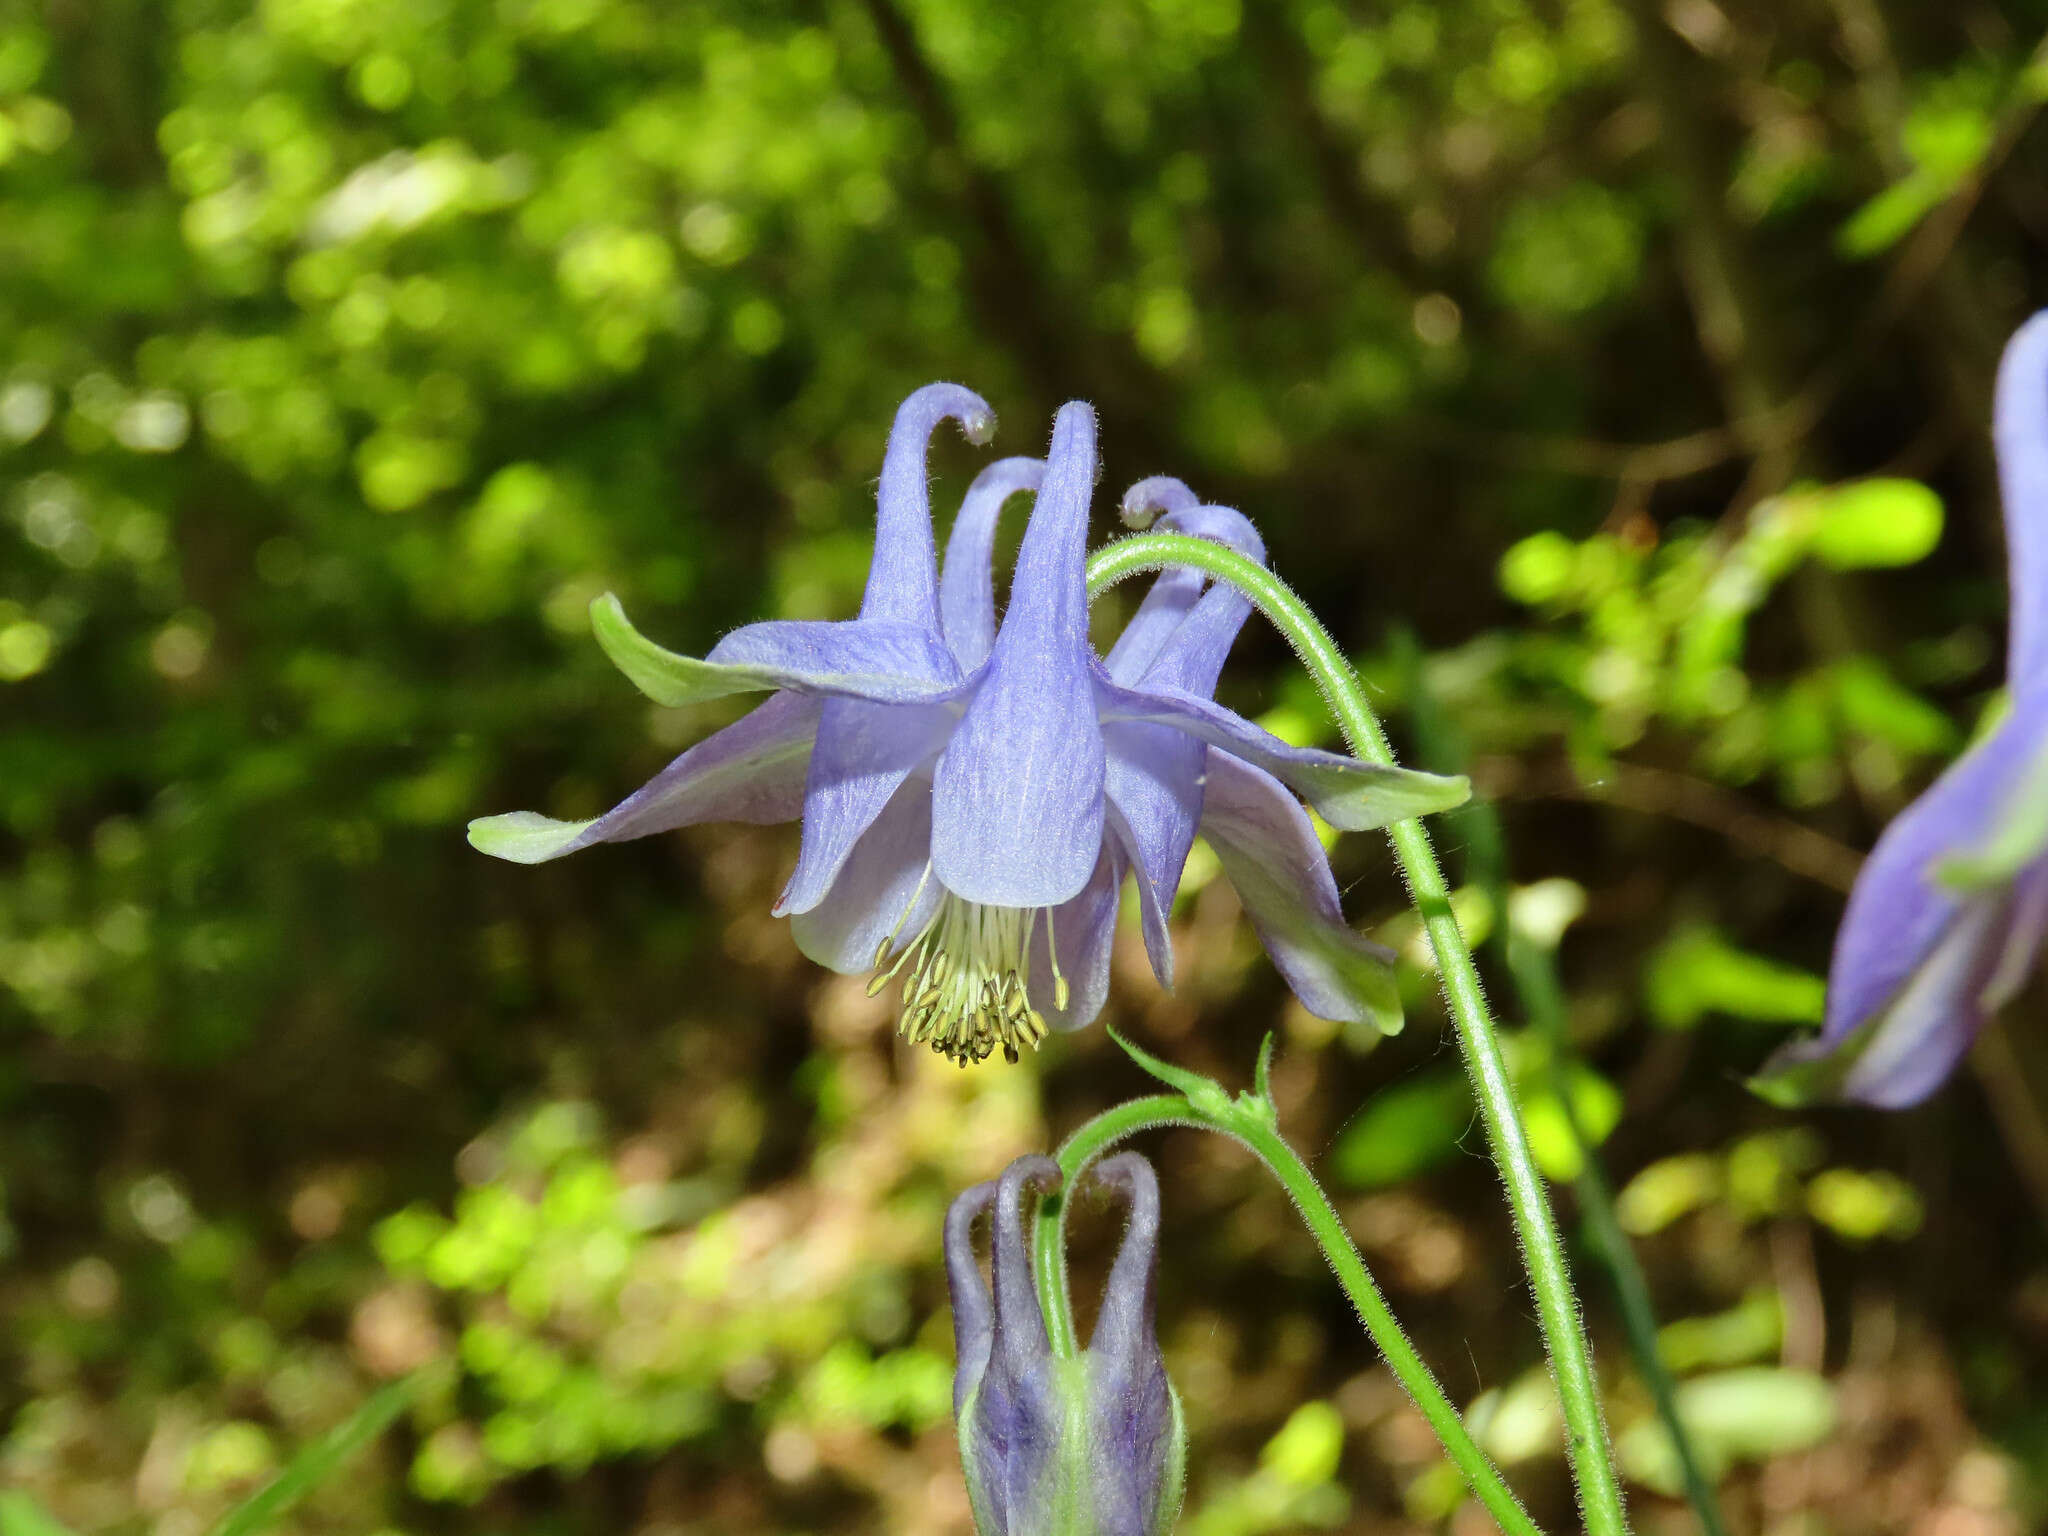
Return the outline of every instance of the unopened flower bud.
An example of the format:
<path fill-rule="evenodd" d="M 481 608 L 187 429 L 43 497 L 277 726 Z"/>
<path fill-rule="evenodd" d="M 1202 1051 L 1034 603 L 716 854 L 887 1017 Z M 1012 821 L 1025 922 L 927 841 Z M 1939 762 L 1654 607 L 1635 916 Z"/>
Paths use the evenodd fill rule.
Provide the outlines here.
<path fill-rule="evenodd" d="M 1185 1435 L 1179 1401 L 1167 1378 L 1155 1334 L 1153 1290 L 1159 1227 L 1159 1189 L 1151 1166 L 1136 1153 L 1122 1153 L 1095 1166 L 1093 1180 L 1122 1198 L 1130 1214 L 1125 1237 L 1111 1270 L 1093 1337 L 1077 1357 L 1057 1357 L 1050 1346 L 1026 1237 L 1032 1196 L 1057 1191 L 1062 1180 L 1057 1164 L 1042 1155 L 1018 1159 L 995 1181 L 975 1186 L 957 1197 L 947 1216 L 945 1250 L 958 1357 L 954 1397 L 962 1459 L 979 1536 L 1164 1536 L 1178 1516 L 1183 1490 Z M 992 1296 L 981 1280 L 970 1229 L 979 1216 L 992 1210 Z"/>

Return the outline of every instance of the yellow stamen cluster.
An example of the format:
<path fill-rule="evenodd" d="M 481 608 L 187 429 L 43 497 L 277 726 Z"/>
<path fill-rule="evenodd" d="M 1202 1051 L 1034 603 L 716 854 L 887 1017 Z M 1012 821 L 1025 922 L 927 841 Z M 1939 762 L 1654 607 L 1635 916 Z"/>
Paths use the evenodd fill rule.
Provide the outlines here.
<path fill-rule="evenodd" d="M 1029 1004 L 1027 985 L 1030 945 L 1041 910 L 982 905 L 947 895 L 921 931 L 890 962 L 894 933 L 878 946 L 868 993 L 873 997 L 900 974 L 905 974 L 898 1031 L 912 1043 L 929 1043 L 933 1050 L 964 1067 L 985 1060 L 1000 1046 L 1007 1061 L 1017 1062 L 1021 1046 L 1036 1047 L 1049 1031 L 1044 1016 Z M 1069 990 L 1054 957 L 1055 1005 L 1065 1009 Z M 1047 938 L 1051 949 L 1051 916 L 1046 912 Z"/>

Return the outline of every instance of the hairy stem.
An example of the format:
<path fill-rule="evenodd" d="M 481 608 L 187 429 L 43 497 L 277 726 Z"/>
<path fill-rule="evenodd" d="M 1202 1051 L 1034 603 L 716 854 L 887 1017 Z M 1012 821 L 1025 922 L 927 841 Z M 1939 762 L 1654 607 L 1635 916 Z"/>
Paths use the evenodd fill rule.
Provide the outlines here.
<path fill-rule="evenodd" d="M 1657 1347 L 1658 1324 L 1647 1279 L 1617 1216 L 1612 1191 L 1595 1138 L 1588 1134 L 1577 1113 L 1574 1083 L 1581 1062 L 1552 945 L 1541 942 L 1512 921 L 1507 841 L 1500 814 L 1493 804 L 1477 800 L 1448 815 L 1456 829 L 1450 836 L 1463 847 L 1466 879 L 1488 892 L 1499 915 L 1494 944 L 1531 1028 L 1549 1043 L 1547 1074 L 1563 1119 L 1581 1154 L 1581 1168 L 1573 1181 L 1591 1252 L 1607 1273 L 1619 1306 L 1632 1356 L 1676 1451 L 1686 1492 L 1704 1536 L 1727 1536 L 1713 1482 L 1707 1477 L 1678 1408 L 1676 1385 Z M 1403 633 L 1396 642 L 1419 753 L 1431 771 L 1450 772 L 1462 768 L 1468 751 L 1455 726 L 1423 684 L 1421 651 L 1411 634 Z"/>
<path fill-rule="evenodd" d="M 1550 951 L 1508 929 L 1505 941 L 1509 970 L 1533 1026 L 1550 1040 L 1552 1088 L 1571 1135 L 1579 1147 L 1583 1166 L 1573 1182 L 1593 1248 L 1614 1289 L 1635 1361 L 1678 1458 L 1682 1482 L 1704 1536 L 1727 1536 L 1713 1482 L 1707 1477 L 1678 1406 L 1676 1384 L 1658 1349 L 1658 1324 L 1647 1280 L 1619 1220 L 1612 1191 L 1593 1139 L 1586 1134 L 1574 1107 L 1571 1077 L 1577 1059 L 1570 1037 L 1561 988 Z"/>
<path fill-rule="evenodd" d="M 1066 1197 L 1076 1175 L 1111 1146 L 1142 1130 L 1172 1124 L 1198 1124 L 1183 1095 L 1165 1094 L 1129 1100 L 1089 1120 L 1062 1144 L 1058 1156 L 1063 1176 L 1061 1191 L 1042 1200 L 1033 1233 L 1033 1266 L 1051 1348 L 1057 1357 L 1070 1358 L 1079 1352 L 1065 1267 L 1063 1232 Z"/>
<path fill-rule="evenodd" d="M 1393 1373 L 1433 1429 L 1470 1490 L 1508 1536 L 1542 1536 L 1538 1528 L 1463 1424 L 1462 1417 L 1403 1333 L 1334 1208 L 1308 1168 L 1263 1114 L 1229 1111 L 1220 1117 L 1205 1113 L 1182 1094 L 1163 1094 L 1127 1101 L 1088 1121 L 1063 1143 L 1057 1154 L 1065 1190 L 1108 1147 L 1142 1130 L 1189 1123 L 1224 1134 L 1248 1147 L 1280 1181 L 1299 1211 L 1356 1312 Z M 1064 1277 L 1063 1202 L 1057 1197 L 1045 1203 L 1034 1237 L 1034 1259 L 1050 1332 L 1057 1311 L 1071 1348 L 1072 1328 Z"/>
<path fill-rule="evenodd" d="M 1436 957 L 1448 1009 L 1488 1134 L 1489 1148 L 1505 1185 L 1565 1420 L 1567 1449 L 1590 1536 L 1624 1536 L 1628 1527 L 1582 1318 L 1553 1215 L 1526 1139 L 1472 954 L 1451 908 L 1447 886 L 1425 826 L 1412 818 L 1391 825 L 1388 833 Z M 1391 746 L 1348 660 L 1319 621 L 1284 582 L 1266 567 L 1220 544 L 1182 535 L 1152 533 L 1119 540 L 1096 552 L 1088 564 L 1091 596 L 1134 573 L 1174 566 L 1195 568 L 1244 592 L 1282 634 L 1315 678 L 1353 753 L 1366 762 L 1393 765 Z"/>

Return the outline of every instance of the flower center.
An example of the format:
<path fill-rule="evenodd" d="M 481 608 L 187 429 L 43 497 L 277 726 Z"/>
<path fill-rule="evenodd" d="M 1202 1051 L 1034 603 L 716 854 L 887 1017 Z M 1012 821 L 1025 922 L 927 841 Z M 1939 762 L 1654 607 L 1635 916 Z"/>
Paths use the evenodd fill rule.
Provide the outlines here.
<path fill-rule="evenodd" d="M 868 993 L 873 997 L 900 974 L 904 975 L 898 1031 L 912 1043 L 929 1043 L 933 1050 L 964 1067 L 987 1059 L 999 1046 L 1008 1062 L 1017 1063 L 1021 1046 L 1036 1047 L 1048 1032 L 1047 1021 L 1028 1001 L 1027 980 L 1031 941 L 1042 911 L 1051 942 L 1050 910 L 983 905 L 948 895 L 918 935 L 890 962 L 893 934 L 878 946 Z M 1069 988 L 1053 960 L 1056 1002 L 1064 1008 Z"/>

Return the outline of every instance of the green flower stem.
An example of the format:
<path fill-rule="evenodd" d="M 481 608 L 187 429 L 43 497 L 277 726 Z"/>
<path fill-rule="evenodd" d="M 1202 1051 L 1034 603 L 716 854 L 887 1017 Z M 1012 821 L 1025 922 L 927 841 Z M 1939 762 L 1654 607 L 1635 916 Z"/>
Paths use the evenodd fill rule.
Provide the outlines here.
<path fill-rule="evenodd" d="M 1727 1536 L 1713 1482 L 1706 1476 L 1679 1408 L 1675 1383 L 1658 1347 L 1658 1323 L 1647 1279 L 1617 1215 L 1612 1192 L 1596 1145 L 1584 1132 L 1573 1106 L 1570 1077 L 1576 1054 L 1570 1037 L 1564 997 L 1551 952 L 1503 923 L 1508 967 L 1532 1024 L 1550 1039 L 1553 1092 L 1584 1162 L 1573 1182 L 1591 1246 L 1607 1272 L 1618 1302 L 1633 1356 L 1678 1457 L 1682 1481 L 1704 1536 Z"/>
<path fill-rule="evenodd" d="M 1172 1125 L 1197 1125 L 1225 1134 L 1247 1146 L 1276 1176 L 1293 1200 L 1372 1339 L 1405 1390 L 1431 1426 L 1470 1490 L 1509 1536 L 1543 1536 L 1483 1450 L 1471 1438 L 1460 1415 L 1402 1331 L 1335 1210 L 1310 1171 L 1271 1123 L 1270 1101 L 1241 1099 L 1217 1112 L 1205 1110 L 1182 1094 L 1163 1094 L 1125 1102 L 1091 1119 L 1070 1136 L 1057 1153 L 1065 1188 L 1071 1189 L 1078 1174 L 1112 1145 L 1143 1130 Z M 1064 1274 L 1064 1203 L 1055 1197 L 1045 1202 L 1034 1235 L 1034 1260 L 1051 1335 L 1057 1313 L 1071 1352 L 1073 1332 Z"/>
<path fill-rule="evenodd" d="M 1579 1060 L 1552 946 L 1541 943 L 1508 920 L 1509 883 L 1506 838 L 1497 808 L 1486 802 L 1474 802 L 1446 815 L 1455 839 L 1464 849 L 1466 878 L 1490 894 L 1497 915 L 1494 945 L 1531 1026 L 1549 1045 L 1547 1073 L 1562 1116 L 1581 1153 L 1582 1167 L 1573 1184 L 1591 1253 L 1607 1274 L 1619 1306 L 1632 1357 L 1675 1449 L 1687 1495 L 1704 1536 L 1727 1536 L 1713 1481 L 1706 1476 L 1678 1407 L 1675 1382 L 1657 1346 L 1658 1323 L 1647 1279 L 1617 1216 L 1612 1189 L 1597 1145 L 1579 1121 L 1571 1085 Z M 1455 726 L 1421 684 L 1421 651 L 1411 635 L 1402 634 L 1397 643 L 1418 751 L 1432 772 L 1453 772 L 1463 766 L 1468 751 Z"/>
<path fill-rule="evenodd" d="M 1567 1450 L 1589 1536 L 1625 1536 L 1628 1527 L 1583 1322 L 1546 1192 L 1530 1154 L 1473 957 L 1451 909 L 1447 886 L 1426 829 L 1418 819 L 1391 825 L 1389 835 L 1436 957 L 1446 1001 L 1488 1133 L 1489 1146 L 1506 1188 L 1567 1427 Z M 1153 533 L 1121 539 L 1096 552 L 1088 564 L 1091 597 L 1130 575 L 1171 566 L 1197 569 L 1242 591 L 1283 635 L 1315 679 L 1353 752 L 1364 761 L 1393 765 L 1392 749 L 1350 664 L 1323 626 L 1284 582 L 1266 567 L 1221 544 L 1182 535 Z"/>
<path fill-rule="evenodd" d="M 1069 1187 L 1075 1175 L 1114 1144 L 1141 1130 L 1165 1125 L 1197 1123 L 1183 1095 L 1165 1093 L 1127 1101 L 1091 1119 L 1066 1140 L 1059 1151 L 1063 1190 Z M 1041 1202 L 1033 1234 L 1033 1265 L 1051 1347 L 1056 1356 L 1072 1358 L 1079 1352 L 1067 1281 L 1063 1232 L 1065 1202 L 1061 1194 L 1053 1194 Z"/>

